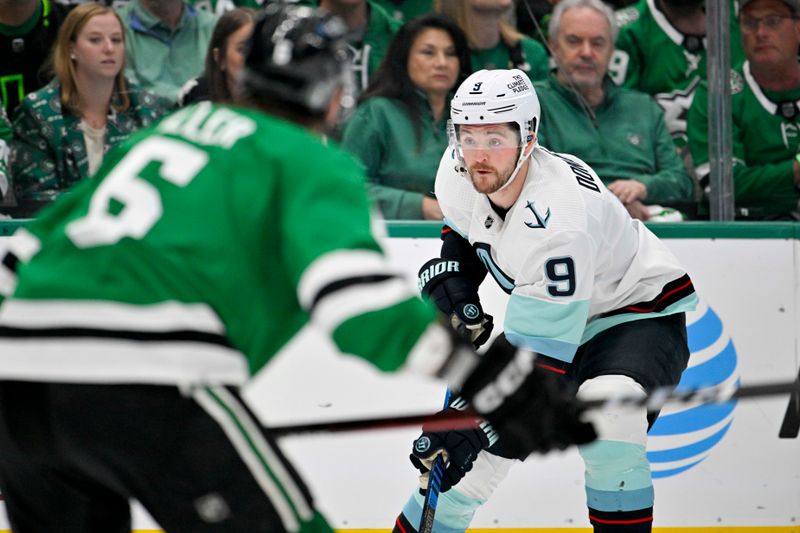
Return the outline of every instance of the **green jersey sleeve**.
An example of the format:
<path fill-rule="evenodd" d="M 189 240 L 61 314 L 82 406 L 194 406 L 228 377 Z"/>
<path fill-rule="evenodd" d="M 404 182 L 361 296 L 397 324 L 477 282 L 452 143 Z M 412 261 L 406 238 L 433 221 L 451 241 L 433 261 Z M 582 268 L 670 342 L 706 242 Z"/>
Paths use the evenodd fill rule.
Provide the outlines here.
<path fill-rule="evenodd" d="M 353 158 L 337 149 L 310 144 L 299 158 L 286 158 L 283 178 L 277 192 L 282 199 L 282 217 L 278 238 L 285 244 L 281 255 L 296 284 L 301 306 L 310 314 L 311 322 L 330 334 L 340 350 L 365 358 L 382 370 L 394 370 L 401 366 L 434 317 L 432 309 L 416 297 L 409 281 L 393 273 L 373 233 L 373 226 L 363 172 Z"/>

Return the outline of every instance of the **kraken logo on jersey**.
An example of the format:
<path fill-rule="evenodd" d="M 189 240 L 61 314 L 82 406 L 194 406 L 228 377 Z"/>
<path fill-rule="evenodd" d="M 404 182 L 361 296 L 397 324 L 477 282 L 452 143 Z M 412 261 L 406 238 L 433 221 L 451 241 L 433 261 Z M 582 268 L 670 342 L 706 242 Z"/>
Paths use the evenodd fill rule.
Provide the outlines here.
<path fill-rule="evenodd" d="M 535 223 L 525 222 L 525 225 L 530 228 L 536 229 L 537 228 L 546 228 L 548 223 L 551 216 L 551 211 L 548 206 L 546 213 L 543 217 L 535 207 L 535 201 L 528 201 L 526 204 L 526 208 L 530 209 L 535 219 Z"/>

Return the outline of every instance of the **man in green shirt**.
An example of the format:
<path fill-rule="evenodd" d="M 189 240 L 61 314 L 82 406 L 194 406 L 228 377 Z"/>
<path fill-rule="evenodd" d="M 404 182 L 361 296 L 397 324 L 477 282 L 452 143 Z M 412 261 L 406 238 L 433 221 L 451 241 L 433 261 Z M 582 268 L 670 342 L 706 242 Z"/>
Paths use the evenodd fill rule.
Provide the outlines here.
<path fill-rule="evenodd" d="M 663 214 L 663 206 L 691 207 L 693 183 L 676 151 L 665 123 L 663 112 L 650 96 L 641 92 L 616 86 L 607 76 L 616 30 L 614 15 L 610 8 L 598 0 L 562 0 L 553 11 L 548 34 L 558 70 L 546 80 L 534 84 L 543 110 L 539 138 L 542 145 L 554 151 L 575 154 L 591 166 L 607 186 L 622 202 L 634 218 L 646 220 Z"/>
<path fill-rule="evenodd" d="M 131 0 L 129 4 L 119 10 L 125 26 L 126 36 L 126 76 L 141 87 L 174 102 L 181 88 L 187 81 L 200 75 L 203 69 L 208 45 L 217 17 L 209 12 L 197 9 L 184 0 Z"/>
<path fill-rule="evenodd" d="M 0 487 L 13 531 L 117 533 L 131 532 L 129 497 L 138 499 L 168 533 L 332 533 L 298 474 L 240 397 L 239 387 L 261 368 L 306 324 L 319 329 L 341 349 L 388 372 L 401 370 L 444 379 L 471 401 L 477 413 L 525 454 L 592 438 L 592 427 L 579 421 L 581 410 L 550 378 L 533 371 L 533 355 L 493 344 L 483 358 L 450 328 L 436 322 L 434 311 L 393 271 L 373 233 L 363 174 L 351 157 L 312 134 L 336 117 L 348 68 L 343 41 L 344 25 L 329 14 L 304 8 L 275 6 L 255 25 L 235 107 L 203 102 L 181 110 L 136 135 L 110 154 L 94 178 L 84 182 L 3 244 L 0 265 L 0 435 Z M 476 449 L 489 444 L 484 428 L 467 428 Z"/>
<path fill-rule="evenodd" d="M 747 219 L 800 219 L 798 205 L 800 198 L 800 165 L 797 158 L 800 146 L 800 65 L 797 61 L 797 52 L 800 45 L 800 3 L 796 0 L 744 0 L 739 15 L 742 42 L 747 59 L 741 68 L 731 70 L 731 98 L 733 157 L 733 180 L 737 218 Z M 688 117 L 689 144 L 696 167 L 697 176 L 704 190 L 708 191 L 709 178 L 708 127 L 708 88 L 704 82 L 699 88 Z"/>
<path fill-rule="evenodd" d="M 702 79 L 706 78 L 707 54 L 705 0 L 639 0 L 636 4 L 616 12 L 620 30 L 616 45 L 617 50 L 611 63 L 610 74 L 614 81 L 627 87 L 639 90 L 654 96 L 664 111 L 666 122 L 676 144 L 683 156 L 687 156 L 686 117 L 697 87 Z M 739 38 L 739 29 L 734 17 L 735 3 L 729 0 L 730 4 L 731 22 L 729 30 L 730 56 L 732 66 L 740 65 L 744 58 Z"/>

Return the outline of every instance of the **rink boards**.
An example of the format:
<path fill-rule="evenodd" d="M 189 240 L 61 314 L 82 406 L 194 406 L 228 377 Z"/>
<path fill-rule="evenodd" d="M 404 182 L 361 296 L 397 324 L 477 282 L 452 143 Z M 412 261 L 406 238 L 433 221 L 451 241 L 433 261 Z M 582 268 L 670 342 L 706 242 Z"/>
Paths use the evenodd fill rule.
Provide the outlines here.
<path fill-rule="evenodd" d="M 695 387 L 740 381 L 743 385 L 788 380 L 797 375 L 800 362 L 798 335 L 800 328 L 800 226 L 789 224 L 681 224 L 652 227 L 690 272 L 702 303 L 688 318 L 692 357 L 683 385 Z M 800 533 L 800 439 L 779 439 L 777 434 L 787 408 L 787 396 L 715 406 L 696 406 L 666 409 L 651 434 L 648 450 L 656 481 L 655 527 L 659 533 L 706 533 L 719 532 Z M 307 328 L 247 390 L 247 395 L 262 420 L 275 425 L 308 421 L 436 411 L 441 404 L 444 384 L 409 377 L 387 378 L 356 359 L 336 357 L 328 340 Z M 281 445 L 310 485 L 320 507 L 335 528 L 350 533 L 388 529 L 417 482 L 407 458 L 416 427 L 389 431 L 284 438 Z M 475 516 L 473 532 L 501 531 L 505 533 L 590 532 L 584 501 L 582 461 L 575 450 L 531 458 L 515 467 L 490 500 Z M 428 258 L 438 255 L 439 243 L 435 224 L 390 224 L 386 246 L 391 259 L 411 277 Z M 505 295 L 489 279 L 480 289 L 485 308 L 501 326 Z M 157 525 L 138 506 L 134 506 L 134 526 L 139 532 L 157 531 Z M 9 527 L 0 515 L 0 532 Z"/>

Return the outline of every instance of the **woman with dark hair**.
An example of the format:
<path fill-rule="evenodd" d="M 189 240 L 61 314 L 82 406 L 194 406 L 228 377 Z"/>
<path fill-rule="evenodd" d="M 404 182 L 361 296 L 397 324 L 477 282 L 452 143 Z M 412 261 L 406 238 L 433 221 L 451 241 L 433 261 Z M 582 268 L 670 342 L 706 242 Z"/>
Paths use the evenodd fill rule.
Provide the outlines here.
<path fill-rule="evenodd" d="M 367 171 L 369 193 L 387 219 L 426 219 L 441 220 L 442 213 L 432 191 L 438 164 L 448 143 L 446 127 L 451 93 L 470 72 L 469 50 L 465 36 L 453 20 L 439 14 L 426 14 L 413 19 L 400 28 L 390 44 L 382 64 L 368 87 L 359 99 L 359 105 L 343 131 L 342 146 L 362 159 Z"/>
<path fill-rule="evenodd" d="M 11 143 L 11 171 L 21 216 L 29 216 L 45 203 L 50 202 L 79 181 L 92 176 L 98 169 L 106 152 L 140 128 L 148 126 L 168 110 L 169 103 L 129 82 L 124 76 L 125 58 L 125 36 L 122 21 L 112 8 L 96 3 L 85 3 L 74 8 L 61 25 L 52 53 L 52 66 L 56 76 L 47 86 L 27 95 L 15 111 L 13 122 L 14 136 Z"/>
<path fill-rule="evenodd" d="M 250 8 L 236 8 L 223 14 L 216 23 L 210 40 L 205 62 L 205 69 L 202 75 L 186 83 L 178 95 L 178 105 L 182 107 L 197 102 L 207 100 L 226 103 L 232 102 L 234 84 L 242 66 L 246 43 L 252 31 L 257 12 Z"/>

